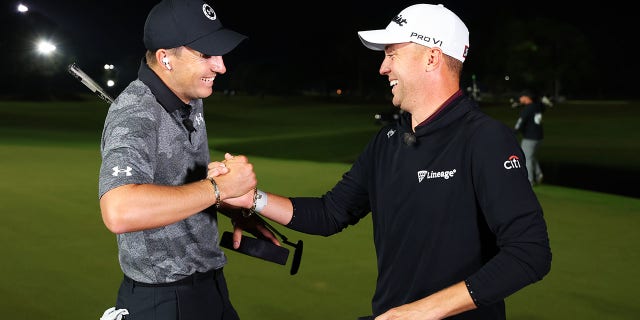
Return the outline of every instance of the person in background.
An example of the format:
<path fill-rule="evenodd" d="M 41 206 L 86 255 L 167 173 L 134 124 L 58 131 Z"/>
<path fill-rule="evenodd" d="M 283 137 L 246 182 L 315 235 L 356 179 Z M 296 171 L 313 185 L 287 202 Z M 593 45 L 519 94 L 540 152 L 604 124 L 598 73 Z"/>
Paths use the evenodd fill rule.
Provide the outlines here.
<path fill-rule="evenodd" d="M 120 319 L 124 314 L 127 319 L 170 320 L 235 320 L 239 317 L 230 300 L 223 269 L 228 260 L 217 243 L 220 235 L 216 208 L 225 200 L 232 204 L 231 198 L 249 193 L 255 189 L 257 182 L 253 168 L 246 157 L 226 155 L 224 161 L 217 164 L 228 170 L 225 176 L 207 177 L 210 156 L 202 99 L 211 95 L 215 78 L 227 72 L 223 57 L 247 37 L 222 26 L 219 13 L 209 4 L 201 0 L 162 0 L 150 10 L 144 26 L 144 44 L 147 50 L 138 71 L 138 78 L 130 83 L 111 105 L 105 120 L 101 144 L 102 163 L 99 174 L 99 195 L 102 218 L 107 228 L 117 235 L 119 263 L 124 274 L 117 296 L 116 306 L 105 311 L 102 319 Z M 256 220 L 252 225 L 243 218 L 243 226 L 249 226 L 248 231 L 279 244 L 275 236 Z M 234 248 L 238 249 L 242 230 L 237 224 L 234 228 Z"/>
<path fill-rule="evenodd" d="M 388 79 L 393 105 L 403 110 L 399 120 L 382 128 L 372 139 L 350 168 L 330 191 L 319 197 L 286 197 L 258 190 L 257 204 L 247 195 L 240 205 L 294 230 L 310 234 L 329 236 L 342 231 L 371 213 L 377 261 L 378 278 L 372 301 L 372 315 L 361 319 L 505 319 L 505 298 L 526 286 L 542 279 L 550 271 L 552 255 L 543 210 L 528 180 L 522 150 L 511 128 L 483 113 L 478 106 L 460 87 L 460 76 L 469 48 L 469 32 L 462 20 L 443 5 L 417 4 L 406 8 L 393 18 L 385 29 L 358 32 L 360 39 L 367 48 L 385 52 L 379 73 Z M 211 166 L 209 174 L 224 176 L 225 167 Z"/>
<path fill-rule="evenodd" d="M 518 100 L 521 108 L 519 116 L 514 127 L 515 131 L 521 134 L 521 147 L 525 156 L 529 182 L 533 185 L 542 183 L 544 176 L 537 157 L 537 152 L 544 138 L 543 125 L 543 114 L 545 110 L 545 105 L 536 99 L 538 98 L 532 90 L 524 90 L 519 95 Z"/>

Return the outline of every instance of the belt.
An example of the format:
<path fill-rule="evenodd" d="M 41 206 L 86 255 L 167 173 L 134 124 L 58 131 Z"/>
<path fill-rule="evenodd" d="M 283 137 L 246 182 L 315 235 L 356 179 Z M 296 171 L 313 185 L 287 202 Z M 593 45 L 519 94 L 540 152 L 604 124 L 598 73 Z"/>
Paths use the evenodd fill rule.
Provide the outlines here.
<path fill-rule="evenodd" d="M 213 278 L 218 274 L 222 272 L 222 268 L 217 269 L 213 269 L 203 273 L 201 272 L 196 272 L 182 279 L 176 281 L 164 283 L 145 283 L 133 280 L 124 274 L 124 281 L 134 285 L 134 286 L 149 287 L 167 287 L 185 285 L 192 285 L 197 283 L 204 279 Z"/>

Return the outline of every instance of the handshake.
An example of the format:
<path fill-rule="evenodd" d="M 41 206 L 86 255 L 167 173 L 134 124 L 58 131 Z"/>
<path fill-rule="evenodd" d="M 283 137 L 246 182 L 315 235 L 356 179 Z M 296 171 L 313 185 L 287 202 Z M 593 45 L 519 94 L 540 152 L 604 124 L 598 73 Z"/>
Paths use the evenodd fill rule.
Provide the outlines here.
<path fill-rule="evenodd" d="M 266 201 L 266 196 L 262 199 L 258 199 L 257 178 L 252 165 L 245 156 L 240 155 L 236 156 L 226 153 L 224 161 L 215 161 L 208 164 L 207 178 L 213 185 L 216 196 L 216 206 L 237 209 L 256 210 L 258 200 Z M 261 203 L 261 209 L 267 203 Z"/>
<path fill-rule="evenodd" d="M 267 204 L 267 194 L 257 189 L 257 179 L 252 165 L 244 155 L 235 156 L 226 152 L 224 161 L 215 161 L 208 164 L 207 178 L 212 183 L 216 198 L 215 205 L 220 212 L 230 217 L 234 228 L 233 234 L 226 232 L 222 235 L 221 246 L 246 254 L 283 265 L 286 263 L 289 251 L 282 247 L 275 234 L 281 238 L 284 243 L 295 248 L 294 256 L 290 273 L 292 275 L 296 274 L 300 265 L 303 246 L 302 239 L 294 243 L 289 241 L 286 236 L 279 232 L 258 215 L 253 213 L 260 212 Z M 242 240 L 242 230 L 252 233 L 257 239 L 246 237 Z"/>

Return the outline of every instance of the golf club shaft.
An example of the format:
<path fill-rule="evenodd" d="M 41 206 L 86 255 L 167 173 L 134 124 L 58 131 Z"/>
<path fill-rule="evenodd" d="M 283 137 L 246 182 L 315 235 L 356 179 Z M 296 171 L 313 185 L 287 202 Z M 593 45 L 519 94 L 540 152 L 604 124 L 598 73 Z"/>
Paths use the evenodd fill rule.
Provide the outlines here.
<path fill-rule="evenodd" d="M 109 103 L 113 103 L 113 98 L 111 98 L 107 92 L 90 77 L 84 72 L 74 63 L 68 66 L 68 72 L 72 75 L 82 83 L 93 92 L 95 93 L 102 99 Z"/>
<path fill-rule="evenodd" d="M 296 247 L 297 245 L 289 241 L 288 240 L 286 236 L 285 236 L 276 229 L 261 217 L 262 216 L 256 215 L 256 218 L 262 222 L 268 229 L 280 237 L 284 243 L 288 244 L 292 246 Z"/>

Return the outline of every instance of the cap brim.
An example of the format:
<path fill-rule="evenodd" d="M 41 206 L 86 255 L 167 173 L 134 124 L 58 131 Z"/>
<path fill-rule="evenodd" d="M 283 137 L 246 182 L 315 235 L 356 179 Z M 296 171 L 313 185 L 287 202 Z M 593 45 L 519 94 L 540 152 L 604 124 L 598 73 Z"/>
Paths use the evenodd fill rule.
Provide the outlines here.
<path fill-rule="evenodd" d="M 360 39 L 365 46 L 370 49 L 378 51 L 384 51 L 385 47 L 390 44 L 408 42 L 410 41 L 404 37 L 396 32 L 393 32 L 386 29 L 381 29 L 377 30 L 359 31 L 358 34 Z"/>
<path fill-rule="evenodd" d="M 214 56 L 221 56 L 227 54 L 240 44 L 244 40 L 248 38 L 246 36 L 228 29 L 221 29 L 211 33 L 185 45 L 207 55 Z"/>

